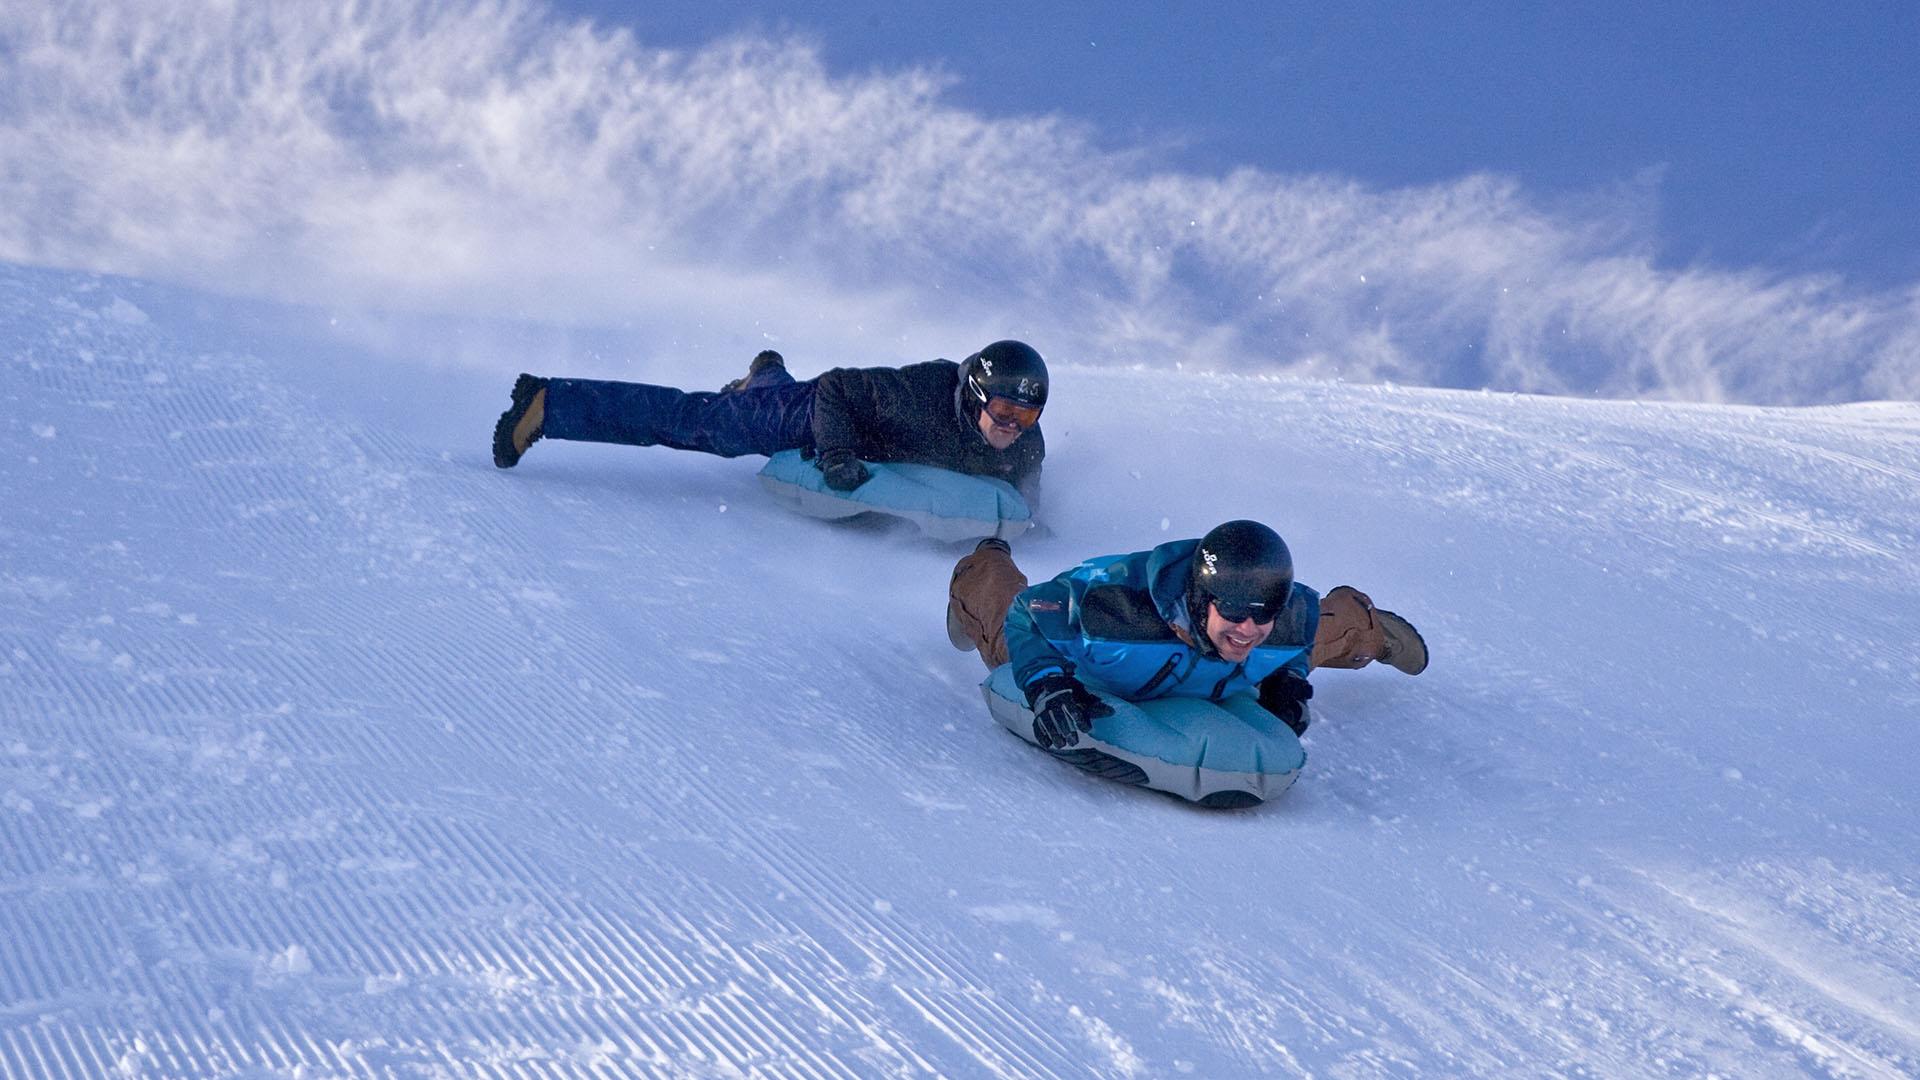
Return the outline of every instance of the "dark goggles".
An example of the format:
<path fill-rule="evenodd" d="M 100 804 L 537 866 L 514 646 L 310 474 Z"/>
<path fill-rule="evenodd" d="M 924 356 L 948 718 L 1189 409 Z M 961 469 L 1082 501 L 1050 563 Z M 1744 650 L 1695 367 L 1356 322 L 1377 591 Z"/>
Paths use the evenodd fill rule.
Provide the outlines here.
<path fill-rule="evenodd" d="M 1038 420 L 1041 413 L 1041 407 L 1022 403 L 1009 398 L 995 395 L 987 397 L 982 407 L 989 417 L 997 424 L 1014 426 L 1024 430 L 1033 426 Z"/>
<path fill-rule="evenodd" d="M 1278 612 L 1263 601 L 1241 601 L 1216 598 L 1212 599 L 1212 605 L 1216 613 L 1225 621 L 1235 623 L 1243 622 L 1249 619 L 1260 625 L 1268 625 L 1274 622 Z"/>

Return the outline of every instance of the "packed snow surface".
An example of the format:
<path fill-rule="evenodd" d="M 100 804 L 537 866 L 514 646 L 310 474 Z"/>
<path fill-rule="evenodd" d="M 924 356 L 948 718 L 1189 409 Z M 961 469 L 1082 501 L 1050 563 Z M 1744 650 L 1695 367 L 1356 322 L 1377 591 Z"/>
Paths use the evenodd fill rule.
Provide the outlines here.
<path fill-rule="evenodd" d="M 407 365 L 326 338 L 305 316 L 87 275 L 0 269 L 0 1076 L 1438 1076 L 1913 1076 L 1920 1063 L 1920 406 L 1896 403 L 1781 409 L 1588 401 L 1078 366 L 1056 357 L 1042 534 L 1014 548 L 1032 578 L 1251 515 L 1282 530 L 1309 585 L 1354 584 L 1421 627 L 1435 657 L 1427 673 L 1322 671 L 1305 772 L 1283 799 L 1254 811 L 1211 813 L 1078 774 L 997 729 L 980 702 L 980 661 L 948 645 L 941 617 L 954 548 L 896 529 L 796 519 L 760 494 L 753 460 L 544 441 L 509 473 L 492 468 L 487 438 L 518 364 Z M 714 387 L 743 370 L 751 348 L 681 375 Z M 796 372 L 924 357 L 791 357 Z M 572 374 L 621 375 L 618 362 L 583 358 Z"/>

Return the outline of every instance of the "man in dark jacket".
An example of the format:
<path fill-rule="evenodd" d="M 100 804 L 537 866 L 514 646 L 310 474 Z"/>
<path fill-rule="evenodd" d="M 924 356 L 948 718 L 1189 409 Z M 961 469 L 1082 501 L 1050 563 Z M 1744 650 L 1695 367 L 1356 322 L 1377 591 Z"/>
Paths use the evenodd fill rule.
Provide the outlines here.
<path fill-rule="evenodd" d="M 830 488 L 850 492 L 870 478 L 864 462 L 907 462 L 1008 481 L 1034 507 L 1045 447 L 1037 422 L 1049 394 L 1046 367 L 1038 352 L 1022 342 L 1007 340 L 992 343 L 959 363 L 939 359 L 895 368 L 836 368 L 805 382 L 792 378 L 778 352 L 757 355 L 746 377 L 717 392 L 692 392 L 647 384 L 521 375 L 512 390 L 512 404 L 495 425 L 494 460 L 499 468 L 513 467 L 534 441 L 547 438 L 644 446 L 658 445 L 731 457 L 796 449 L 812 453 Z"/>

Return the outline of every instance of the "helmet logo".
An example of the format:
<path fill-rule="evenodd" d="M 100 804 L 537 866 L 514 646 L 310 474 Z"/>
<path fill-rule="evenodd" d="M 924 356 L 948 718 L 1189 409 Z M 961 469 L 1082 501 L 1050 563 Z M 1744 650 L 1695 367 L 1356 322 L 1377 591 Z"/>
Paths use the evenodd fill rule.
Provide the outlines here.
<path fill-rule="evenodd" d="M 980 360 L 980 365 L 983 372 L 987 377 L 992 377 L 993 371 L 993 363 L 991 359 L 983 356 Z"/>
<path fill-rule="evenodd" d="M 1200 555 L 1204 563 L 1202 573 L 1208 575 L 1217 574 L 1217 554 L 1201 548 Z"/>

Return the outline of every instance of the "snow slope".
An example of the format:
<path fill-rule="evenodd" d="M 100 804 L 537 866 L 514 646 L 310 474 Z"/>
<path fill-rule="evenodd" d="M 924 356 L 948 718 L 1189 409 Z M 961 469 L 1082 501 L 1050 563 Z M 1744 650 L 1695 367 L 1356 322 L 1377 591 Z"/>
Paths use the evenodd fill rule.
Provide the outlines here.
<path fill-rule="evenodd" d="M 1047 426 L 1050 535 L 1015 546 L 1032 576 L 1254 515 L 1282 529 L 1309 584 L 1354 583 L 1420 624 L 1436 655 L 1429 673 L 1321 672 L 1306 773 L 1281 802 L 1246 813 L 1209 813 L 1081 776 L 996 729 L 978 699 L 979 661 L 947 646 L 940 620 L 954 550 L 888 530 L 786 517 L 759 494 L 753 461 L 545 442 L 507 474 L 491 467 L 486 442 L 516 362 L 479 371 L 397 365 L 307 331 L 311 313 L 252 308 L 122 280 L 0 266 L 0 1076 L 1203 1076 L 1284 1075 L 1909 1076 L 1920 1072 L 1920 570 L 1920 406 L 1879 404 L 1796 410 L 1596 402 L 1062 366 Z M 688 376 L 718 386 L 746 353 Z"/>

